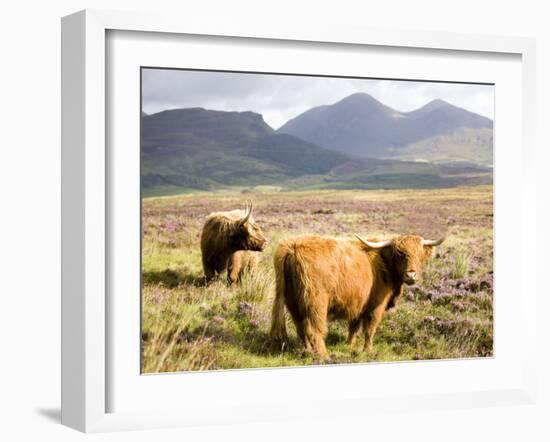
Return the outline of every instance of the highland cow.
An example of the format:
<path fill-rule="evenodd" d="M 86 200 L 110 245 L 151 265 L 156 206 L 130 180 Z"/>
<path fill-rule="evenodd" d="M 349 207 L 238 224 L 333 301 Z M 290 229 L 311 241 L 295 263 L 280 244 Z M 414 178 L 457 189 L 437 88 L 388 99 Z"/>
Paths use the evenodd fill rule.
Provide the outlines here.
<path fill-rule="evenodd" d="M 252 205 L 247 205 L 246 209 L 212 213 L 207 216 L 201 235 L 201 244 L 202 260 L 205 277 L 207 284 L 217 275 L 227 269 L 228 283 L 234 287 L 245 271 L 252 271 L 256 267 L 258 258 L 256 253 L 262 251 L 265 246 L 266 242 L 261 229 L 254 221 L 252 215 Z"/>
<path fill-rule="evenodd" d="M 272 312 L 271 337 L 277 342 L 287 341 L 284 306 L 288 309 L 295 325 L 297 332 L 307 351 L 315 353 L 323 359 L 328 359 L 325 341 L 328 318 L 347 320 L 349 327 L 348 343 L 354 345 L 358 334 L 362 329 L 365 336 L 364 350 L 371 351 L 375 332 L 386 310 L 396 303 L 404 284 L 411 285 L 419 280 L 423 262 L 431 256 L 433 246 L 441 244 L 445 238 L 437 240 L 427 240 L 415 235 L 407 235 L 384 241 L 358 239 L 342 239 L 314 236 L 306 236 L 286 240 L 277 247 L 273 258 L 276 276 L 276 293 Z"/>

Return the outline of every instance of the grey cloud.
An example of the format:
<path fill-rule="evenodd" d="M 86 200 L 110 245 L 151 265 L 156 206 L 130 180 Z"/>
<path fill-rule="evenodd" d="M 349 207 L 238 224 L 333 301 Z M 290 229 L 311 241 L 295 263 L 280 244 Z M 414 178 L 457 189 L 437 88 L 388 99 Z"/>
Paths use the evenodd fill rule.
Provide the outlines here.
<path fill-rule="evenodd" d="M 172 108 L 201 107 L 218 110 L 235 111 L 251 110 L 262 114 L 267 123 L 276 128 L 309 108 L 325 104 L 331 104 L 353 93 L 360 92 L 368 93 L 387 105 L 401 111 L 411 111 L 434 99 L 438 98 L 477 113 L 493 118 L 493 87 L 483 85 L 455 84 L 384 80 L 353 79 L 214 72 L 154 69 L 143 69 L 142 90 L 143 110 L 149 114 Z"/>

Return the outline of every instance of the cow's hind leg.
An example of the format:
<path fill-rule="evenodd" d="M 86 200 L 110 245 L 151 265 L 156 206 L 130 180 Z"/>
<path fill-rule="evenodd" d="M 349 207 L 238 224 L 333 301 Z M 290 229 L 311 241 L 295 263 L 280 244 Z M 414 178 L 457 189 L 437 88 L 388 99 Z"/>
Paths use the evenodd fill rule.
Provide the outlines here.
<path fill-rule="evenodd" d="M 276 285 L 276 296 L 280 296 L 280 302 L 284 302 L 295 326 L 296 331 L 299 338 L 302 343 L 307 347 L 304 331 L 304 314 L 303 310 L 300 306 L 296 301 L 295 297 L 291 296 L 286 296 L 287 294 L 285 292 L 288 288 L 285 283 L 285 279 L 281 275 L 277 274 Z"/>
<path fill-rule="evenodd" d="M 356 345 L 356 340 L 357 336 L 360 331 L 362 324 L 362 320 L 361 318 L 357 318 L 352 320 L 349 322 L 349 333 L 347 343 L 352 346 Z"/>

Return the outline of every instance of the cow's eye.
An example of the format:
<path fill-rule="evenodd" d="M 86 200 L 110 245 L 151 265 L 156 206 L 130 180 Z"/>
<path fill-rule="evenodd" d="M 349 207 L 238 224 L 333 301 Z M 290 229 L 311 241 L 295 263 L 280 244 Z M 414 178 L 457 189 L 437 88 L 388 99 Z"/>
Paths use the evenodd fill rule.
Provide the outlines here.
<path fill-rule="evenodd" d="M 402 259 L 406 258 L 406 256 L 402 251 L 398 250 L 397 249 L 395 253 L 398 258 Z"/>

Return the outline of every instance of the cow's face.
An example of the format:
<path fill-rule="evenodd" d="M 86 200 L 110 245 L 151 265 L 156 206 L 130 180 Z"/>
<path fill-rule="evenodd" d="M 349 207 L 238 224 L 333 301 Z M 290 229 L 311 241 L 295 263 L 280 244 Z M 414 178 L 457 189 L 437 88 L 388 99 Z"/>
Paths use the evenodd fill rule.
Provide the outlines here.
<path fill-rule="evenodd" d="M 392 262 L 393 270 L 396 274 L 396 277 L 406 284 L 412 285 L 419 281 L 421 277 L 422 266 L 425 260 L 431 256 L 433 247 L 442 243 L 444 238 L 437 240 L 427 240 L 415 235 L 408 235 L 396 237 L 392 240 L 379 241 L 365 240 L 356 235 L 360 241 L 371 249 L 383 249 L 382 252 Z"/>
<path fill-rule="evenodd" d="M 431 256 L 433 247 L 422 244 L 423 239 L 419 236 L 403 236 L 395 238 L 391 245 L 393 251 L 395 270 L 405 284 L 412 285 L 421 280 L 422 266 L 425 260 Z"/>
<path fill-rule="evenodd" d="M 255 223 L 252 217 L 252 213 L 253 207 L 251 202 L 247 202 L 242 218 L 234 223 L 231 236 L 231 241 L 236 250 L 241 250 L 262 251 L 264 248 L 267 242 L 260 227 Z"/>
<path fill-rule="evenodd" d="M 232 240 L 237 249 L 243 250 L 262 251 L 267 243 L 267 241 L 260 227 L 250 218 L 245 223 L 237 223 Z"/>

